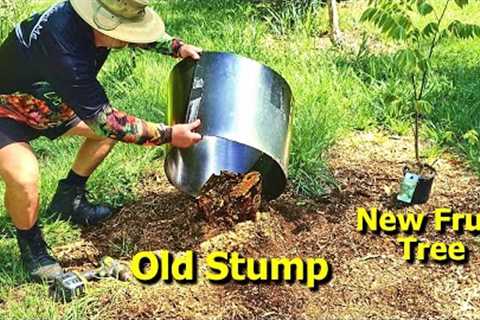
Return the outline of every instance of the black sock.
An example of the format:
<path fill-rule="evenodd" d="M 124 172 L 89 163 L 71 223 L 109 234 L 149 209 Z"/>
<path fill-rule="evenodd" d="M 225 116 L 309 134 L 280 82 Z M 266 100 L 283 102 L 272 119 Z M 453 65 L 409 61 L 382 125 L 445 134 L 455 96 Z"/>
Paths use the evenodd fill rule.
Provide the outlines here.
<path fill-rule="evenodd" d="M 24 239 L 29 240 L 33 239 L 35 235 L 41 232 L 39 227 L 37 223 L 36 223 L 28 230 L 21 230 L 17 228 L 16 229 L 18 237 Z"/>
<path fill-rule="evenodd" d="M 78 186 L 81 187 L 85 187 L 87 181 L 89 177 L 90 176 L 81 176 L 76 173 L 72 170 L 70 170 L 64 182 L 70 185 Z"/>

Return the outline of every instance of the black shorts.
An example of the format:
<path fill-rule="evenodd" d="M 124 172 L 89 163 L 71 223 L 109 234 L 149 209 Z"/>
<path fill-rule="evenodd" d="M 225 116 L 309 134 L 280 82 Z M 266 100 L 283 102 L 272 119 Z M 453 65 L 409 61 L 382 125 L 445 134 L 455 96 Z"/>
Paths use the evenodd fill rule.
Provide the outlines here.
<path fill-rule="evenodd" d="M 80 118 L 76 117 L 71 120 L 55 127 L 41 130 L 39 129 L 35 129 L 27 125 L 9 118 L 0 118 L 0 149 L 10 144 L 14 143 L 23 142 L 27 143 L 39 137 L 44 136 L 52 140 L 56 139 L 66 133 L 67 131 L 76 126 L 81 122 Z"/>

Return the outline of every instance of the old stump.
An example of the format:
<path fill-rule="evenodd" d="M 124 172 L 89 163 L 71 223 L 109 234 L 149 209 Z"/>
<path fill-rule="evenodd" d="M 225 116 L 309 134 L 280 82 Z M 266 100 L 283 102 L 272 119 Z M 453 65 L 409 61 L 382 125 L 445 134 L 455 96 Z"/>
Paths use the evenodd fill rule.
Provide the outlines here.
<path fill-rule="evenodd" d="M 214 225 L 223 229 L 230 229 L 238 223 L 250 220 L 254 221 L 261 204 L 262 182 L 262 175 L 258 172 L 251 172 L 243 175 L 226 171 L 222 171 L 219 175 L 212 175 L 202 189 L 196 200 L 200 216 L 206 220 L 207 224 Z"/>

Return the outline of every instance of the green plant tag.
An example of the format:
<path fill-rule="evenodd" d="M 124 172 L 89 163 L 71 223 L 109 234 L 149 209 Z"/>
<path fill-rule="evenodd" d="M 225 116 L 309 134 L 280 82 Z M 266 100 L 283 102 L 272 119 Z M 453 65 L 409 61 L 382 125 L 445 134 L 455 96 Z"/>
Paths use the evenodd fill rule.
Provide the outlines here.
<path fill-rule="evenodd" d="M 397 197 L 398 200 L 409 204 L 412 202 L 414 193 L 418 182 L 419 180 L 419 176 L 415 174 L 411 173 L 406 173 L 404 179 L 401 184 L 400 189 L 400 191 Z"/>

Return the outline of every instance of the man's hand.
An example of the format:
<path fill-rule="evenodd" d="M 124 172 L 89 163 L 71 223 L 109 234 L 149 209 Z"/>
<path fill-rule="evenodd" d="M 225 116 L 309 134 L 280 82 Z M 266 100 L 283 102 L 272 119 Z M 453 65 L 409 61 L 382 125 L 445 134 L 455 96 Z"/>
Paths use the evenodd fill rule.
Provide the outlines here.
<path fill-rule="evenodd" d="M 172 140 L 171 144 L 176 147 L 181 148 L 188 148 L 197 143 L 201 141 L 202 137 L 199 133 L 193 132 L 195 129 L 199 128 L 201 124 L 201 120 L 196 120 L 195 122 L 188 124 L 180 124 L 172 126 Z"/>
<path fill-rule="evenodd" d="M 191 58 L 194 60 L 198 60 L 200 59 L 200 55 L 202 51 L 202 49 L 201 48 L 186 44 L 185 44 L 181 46 L 178 52 L 180 57 L 183 59 L 187 58 Z"/>

